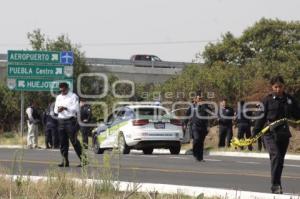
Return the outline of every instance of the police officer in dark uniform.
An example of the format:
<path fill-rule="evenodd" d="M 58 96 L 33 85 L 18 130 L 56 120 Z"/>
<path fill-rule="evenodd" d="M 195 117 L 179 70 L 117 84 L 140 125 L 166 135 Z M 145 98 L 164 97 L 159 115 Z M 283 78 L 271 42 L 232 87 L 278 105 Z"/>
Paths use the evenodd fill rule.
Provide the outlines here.
<path fill-rule="evenodd" d="M 238 139 L 250 138 L 251 136 L 251 121 L 250 117 L 252 116 L 252 112 L 246 110 L 246 107 L 244 107 L 245 103 L 244 101 L 240 101 L 239 104 L 236 117 L 236 121 L 238 130 Z M 252 145 L 249 145 L 248 148 L 248 150 L 252 151 L 253 148 Z M 243 147 L 240 148 L 243 149 Z"/>
<path fill-rule="evenodd" d="M 186 115 L 190 116 L 191 115 L 192 115 L 191 122 L 192 127 L 193 145 L 193 155 L 197 161 L 204 162 L 203 156 L 204 142 L 205 138 L 208 133 L 208 117 L 207 119 L 209 107 L 208 108 L 207 104 L 203 103 L 203 98 L 199 95 L 194 98 L 195 106 L 190 108 L 187 112 Z"/>
<path fill-rule="evenodd" d="M 232 107 L 226 105 L 226 99 L 223 99 L 220 104 L 221 106 L 218 113 L 219 129 L 219 140 L 218 147 L 225 147 L 225 139 L 226 141 L 226 146 L 229 147 L 233 134 L 233 125 L 232 121 L 234 116 L 234 111 Z"/>
<path fill-rule="evenodd" d="M 262 148 L 264 148 L 264 151 L 266 149 L 263 138 L 261 136 L 259 139 L 258 137 L 257 144 L 257 149 L 258 151 L 262 151 Z M 253 115 L 257 116 L 261 116 L 259 115 L 263 114 L 261 105 L 259 104 L 256 105 L 257 110 L 255 111 Z M 255 120 L 254 121 L 255 123 Z"/>
<path fill-rule="evenodd" d="M 285 118 L 289 118 L 300 119 L 300 109 L 297 103 L 293 97 L 288 94 L 284 92 L 284 79 L 280 76 L 275 76 L 270 81 L 272 88 L 272 93 L 266 96 L 263 100 L 264 109 L 262 118 L 257 120 L 254 127 L 253 132 L 253 136 L 259 133 L 266 123 L 269 124 L 280 119 Z M 284 162 L 284 158 L 289 144 L 289 140 L 291 135 L 287 121 L 273 127 L 270 127 L 270 131 L 264 135 L 264 141 L 267 149 L 269 153 L 271 164 L 271 182 L 272 184 L 271 189 L 272 193 L 282 194 L 281 178 Z"/>
<path fill-rule="evenodd" d="M 45 127 L 45 144 L 47 149 L 52 148 L 59 148 L 59 141 L 57 127 L 57 121 L 56 117 L 57 117 L 54 113 L 54 102 L 51 102 L 44 113 L 43 118 L 43 123 Z"/>
<path fill-rule="evenodd" d="M 191 102 L 191 104 L 187 110 L 185 114 L 185 116 L 188 118 L 183 121 L 183 130 L 184 134 L 183 138 L 188 137 L 188 139 L 189 141 L 192 137 L 192 116 L 191 118 L 194 109 L 196 105 L 195 102 L 196 97 L 194 97 Z"/>
<path fill-rule="evenodd" d="M 86 104 L 84 99 L 81 99 L 80 104 L 80 130 L 82 134 L 83 145 L 85 149 L 88 149 L 88 137 L 90 133 L 91 129 L 88 125 L 88 123 L 90 123 L 92 115 L 91 106 L 88 104 Z"/>

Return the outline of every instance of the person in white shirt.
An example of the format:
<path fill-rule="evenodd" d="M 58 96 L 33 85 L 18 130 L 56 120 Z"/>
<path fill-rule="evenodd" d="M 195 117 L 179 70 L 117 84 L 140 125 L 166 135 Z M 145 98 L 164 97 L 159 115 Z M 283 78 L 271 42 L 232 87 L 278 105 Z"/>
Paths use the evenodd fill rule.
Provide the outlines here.
<path fill-rule="evenodd" d="M 38 145 L 38 129 L 39 115 L 37 109 L 37 105 L 35 101 L 32 101 L 30 105 L 26 110 L 27 118 L 28 131 L 27 136 L 27 147 L 31 149 L 34 148 L 39 148 Z"/>
<path fill-rule="evenodd" d="M 63 82 L 59 84 L 60 93 L 56 98 L 54 109 L 54 113 L 58 114 L 58 132 L 60 140 L 60 151 L 63 159 L 61 164 L 57 165 L 60 167 L 69 167 L 68 151 L 69 149 L 69 139 L 72 144 L 77 155 L 81 161 L 81 164 L 77 166 L 81 166 L 87 162 L 82 156 L 82 147 L 77 137 L 77 121 L 76 117 L 79 110 L 79 103 L 78 96 L 74 93 L 70 91 L 67 83 Z"/>

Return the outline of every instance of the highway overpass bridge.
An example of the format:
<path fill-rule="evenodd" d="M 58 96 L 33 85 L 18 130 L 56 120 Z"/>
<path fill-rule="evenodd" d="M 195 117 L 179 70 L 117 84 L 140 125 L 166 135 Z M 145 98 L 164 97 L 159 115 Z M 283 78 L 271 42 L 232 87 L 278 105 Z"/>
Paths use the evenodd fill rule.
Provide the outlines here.
<path fill-rule="evenodd" d="M 136 61 L 133 62 L 129 60 L 121 59 L 115 59 L 93 58 L 86 58 L 86 62 L 91 72 L 95 72 L 108 74 L 112 74 L 116 75 L 119 79 L 126 80 L 130 80 L 137 83 L 161 83 L 165 81 L 173 76 L 180 74 L 185 67 L 192 63 L 176 62 L 168 62 L 164 61 L 160 62 Z M 6 69 L 7 67 L 7 54 L 0 54 L 0 81 L 4 79 L 7 73 Z"/>

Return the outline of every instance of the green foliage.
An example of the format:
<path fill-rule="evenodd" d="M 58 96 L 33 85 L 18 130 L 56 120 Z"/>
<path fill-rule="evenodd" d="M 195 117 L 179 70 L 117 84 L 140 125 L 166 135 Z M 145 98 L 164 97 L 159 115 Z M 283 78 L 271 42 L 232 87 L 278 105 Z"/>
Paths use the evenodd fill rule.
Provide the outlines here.
<path fill-rule="evenodd" d="M 77 92 L 77 79 L 80 74 L 85 73 L 89 71 L 85 61 L 85 57 L 84 53 L 80 51 L 80 46 L 72 43 L 67 35 L 59 35 L 56 39 L 52 39 L 46 38 L 45 34 L 42 33 L 40 29 L 37 29 L 32 32 L 27 34 L 27 36 L 33 49 L 35 50 L 50 51 L 72 51 L 74 54 L 74 64 L 73 62 L 74 71 L 73 78 L 74 82 L 73 87 L 75 92 Z M 40 108 L 40 112 L 46 109 L 47 105 L 55 99 L 48 92 L 25 92 L 25 107 L 29 104 L 30 101 L 35 100 Z M 88 92 L 90 88 L 91 80 L 89 79 L 85 81 L 82 81 L 81 88 L 83 92 Z M 38 98 L 35 96 L 39 96 Z"/>
<path fill-rule="evenodd" d="M 80 74 L 89 72 L 88 67 L 87 67 L 84 53 L 80 51 L 80 46 L 72 43 L 68 36 L 66 35 L 61 35 L 59 36 L 55 39 L 47 39 L 40 29 L 35 29 L 32 33 L 28 33 L 27 36 L 34 50 L 58 51 L 73 51 L 74 55 L 74 61 L 73 65 L 74 69 L 74 87 L 76 92 L 77 78 Z M 88 83 L 84 86 L 88 87 Z M 87 82 L 90 83 L 92 82 Z"/>
<path fill-rule="evenodd" d="M 252 90 L 258 90 L 252 85 L 264 79 L 268 81 L 273 76 L 279 74 L 283 76 L 286 82 L 287 89 L 298 96 L 300 96 L 300 21 L 288 22 L 263 18 L 252 26 L 246 29 L 240 37 L 236 37 L 230 32 L 223 35 L 220 42 L 213 44 L 208 44 L 202 54 L 205 64 L 195 64 L 188 67 L 179 76 L 172 78 L 163 84 L 155 87 L 155 91 L 161 90 L 163 92 L 182 92 L 187 93 L 200 90 L 204 93 L 208 91 L 215 93 L 217 98 L 225 96 L 233 103 L 241 99 L 247 98 L 252 94 L 257 99 L 256 93 L 251 93 Z M 185 97 L 179 99 L 188 99 L 187 95 Z"/>
<path fill-rule="evenodd" d="M 242 36 L 238 38 L 235 37 L 229 32 L 222 36 L 222 41 L 215 44 L 209 44 L 203 53 L 203 57 L 206 64 L 211 65 L 220 62 L 226 63 L 227 64 L 244 65 L 255 60 L 261 61 L 262 63 L 275 62 L 286 62 L 292 59 L 300 60 L 300 22 L 288 22 L 262 18 L 261 20 L 245 30 Z"/>
<path fill-rule="evenodd" d="M 96 102 L 95 105 L 92 106 L 93 114 L 93 118 L 97 121 L 99 121 L 104 120 L 107 115 L 104 115 L 111 113 L 114 105 L 117 101 L 118 103 L 118 99 L 113 96 L 112 89 L 111 89 L 114 82 L 118 80 L 118 78 L 117 77 L 113 75 L 109 75 L 108 78 L 108 90 L 107 95 L 100 99 L 96 99 L 95 102 Z M 104 111 L 106 108 L 107 112 Z M 98 101 L 98 105 L 97 103 Z M 102 105 L 103 104 L 105 105 Z"/>
<path fill-rule="evenodd" d="M 6 85 L 5 85 L 0 82 L 0 116 L 1 114 L 0 121 L 0 132 L 3 131 L 7 131 L 12 130 L 10 129 L 17 130 L 13 128 L 18 120 L 20 114 L 19 109 L 20 105 L 19 104 L 19 100 L 20 96 L 18 92 L 13 92 L 8 89 Z"/>

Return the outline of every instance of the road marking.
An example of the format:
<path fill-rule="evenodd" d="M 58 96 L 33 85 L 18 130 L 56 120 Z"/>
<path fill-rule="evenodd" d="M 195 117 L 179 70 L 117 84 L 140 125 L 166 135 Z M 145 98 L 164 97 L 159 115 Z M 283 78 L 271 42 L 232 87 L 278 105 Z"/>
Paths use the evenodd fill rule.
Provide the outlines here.
<path fill-rule="evenodd" d="M 171 159 L 181 159 L 186 160 L 190 158 L 185 157 L 168 157 Z"/>
<path fill-rule="evenodd" d="M 258 162 L 251 162 L 241 161 L 237 161 L 237 163 L 246 164 L 261 164 Z"/>
<path fill-rule="evenodd" d="M 203 159 L 206 161 L 217 162 L 221 162 L 223 160 L 213 159 Z"/>
<path fill-rule="evenodd" d="M 160 156 L 154 155 L 139 155 L 139 157 L 152 157 L 153 158 L 158 157 Z M 137 157 L 138 157 L 138 156 L 137 155 Z"/>
<path fill-rule="evenodd" d="M 286 164 L 284 164 L 284 166 L 293 167 L 300 168 L 300 165 Z"/>
<path fill-rule="evenodd" d="M 176 169 L 165 169 L 161 168 L 145 167 L 138 167 L 134 165 L 128 165 L 124 166 L 121 166 L 121 169 L 125 170 L 134 171 L 132 170 L 139 171 L 153 171 L 165 173 L 178 173 L 187 174 L 191 174 L 218 175 L 224 175 L 231 176 L 229 175 L 238 176 L 261 177 L 266 178 L 270 178 L 269 174 L 246 173 L 227 172 L 215 171 L 198 171 L 194 170 L 194 171 L 190 170 Z M 49 166 L 58 164 L 56 163 L 58 162 L 50 161 L 44 161 L 24 160 L 20 161 L 8 160 L 0 160 L 0 162 L 14 162 L 17 164 L 25 163 L 40 164 Z M 283 178 L 288 179 L 295 179 L 300 180 L 300 176 L 282 176 Z M 100 168 L 104 167 L 104 166 L 100 164 L 94 165 L 90 164 L 89 167 L 94 168 Z M 111 166 L 111 169 L 120 169 L 120 166 Z M 70 164 L 70 165 L 75 167 L 76 164 Z M 65 168 L 63 169 L 67 169 L 69 168 Z"/>

